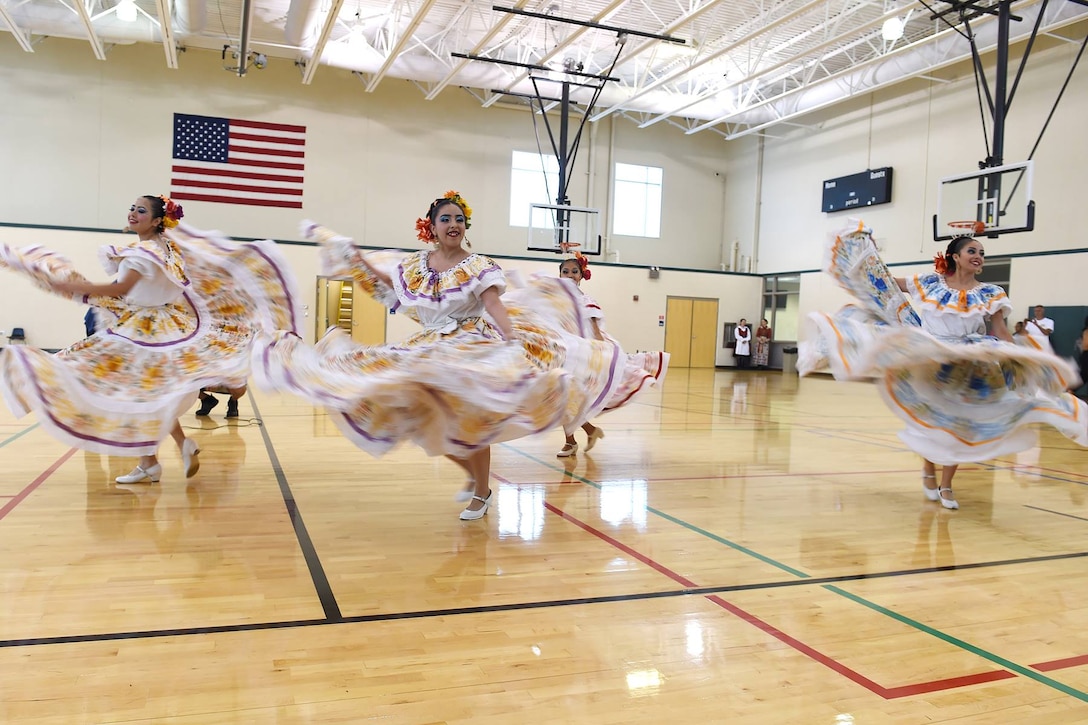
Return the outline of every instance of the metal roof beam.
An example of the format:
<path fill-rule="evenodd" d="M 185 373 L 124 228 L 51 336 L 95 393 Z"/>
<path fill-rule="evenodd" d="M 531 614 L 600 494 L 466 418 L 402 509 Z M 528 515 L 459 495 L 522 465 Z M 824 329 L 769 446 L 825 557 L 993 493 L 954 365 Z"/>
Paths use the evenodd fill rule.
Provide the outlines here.
<path fill-rule="evenodd" d="M 18 26 L 9 12 L 4 3 L 0 0 L 0 17 L 7 26 L 9 30 L 16 39 L 21 48 L 26 52 L 34 52 L 33 47 L 30 41 L 30 32 L 25 34 Z"/>
<path fill-rule="evenodd" d="M 757 38 L 813 10 L 826 5 L 827 0 L 811 0 L 808 3 L 783 16 L 764 25 L 760 25 L 756 30 L 727 45 L 685 68 L 679 69 L 656 79 L 652 82 L 640 88 L 628 98 L 594 115 L 590 120 L 597 121 L 618 110 L 626 104 L 667 83 L 677 79 L 710 62 L 750 43 Z"/>
<path fill-rule="evenodd" d="M 166 61 L 168 68 L 174 69 L 178 69 L 178 60 L 177 49 L 173 34 L 171 4 L 170 0 L 157 0 L 160 30 Z"/>
<path fill-rule="evenodd" d="M 94 28 L 92 18 L 90 12 L 89 3 L 82 0 L 74 0 L 75 11 L 79 16 L 84 25 L 87 35 L 96 59 L 101 60 L 106 60 L 106 54 L 103 45 Z M 70 8 L 67 4 L 62 1 L 63 4 Z"/>
<path fill-rule="evenodd" d="M 366 92 L 373 92 L 402 52 L 405 46 L 423 21 L 437 0 L 426 0 L 411 19 L 408 26 L 400 36 L 387 56 L 378 71 L 374 73 L 366 87 Z"/>
<path fill-rule="evenodd" d="M 781 68 L 800 63 L 820 62 L 838 53 L 825 54 L 813 62 L 810 56 L 827 48 L 840 45 L 842 41 L 856 36 L 861 32 L 881 26 L 886 19 L 900 15 L 907 6 L 903 6 L 892 10 L 877 18 L 861 25 L 850 28 L 847 32 L 831 38 L 820 44 L 772 65 L 760 68 L 707 94 L 686 101 L 679 106 L 673 108 L 640 125 L 640 127 L 650 126 L 697 104 L 705 101 L 717 95 L 768 76 Z M 907 46 L 902 46 L 895 51 L 877 56 L 876 59 L 887 57 Z"/>
<path fill-rule="evenodd" d="M 516 17 L 511 14 L 504 14 L 500 22 L 494 24 L 480 41 L 476 43 L 468 55 L 472 56 L 479 55 L 488 44 Z M 426 96 L 424 100 L 433 100 L 472 60 L 453 54 L 462 59 L 449 70 L 446 76 L 435 85 Z M 515 7 L 520 8 L 528 4 L 529 0 L 519 0 Z"/>
<path fill-rule="evenodd" d="M 546 53 L 539 59 L 539 63 L 543 64 L 561 53 L 568 47 L 590 30 L 589 25 L 580 24 L 563 42 L 559 43 L 550 51 Z M 612 0 L 609 4 L 594 16 L 593 22 L 609 17 L 627 2 L 627 0 Z M 529 74 L 525 73 L 514 78 L 507 87 L 512 88 L 528 78 Z M 488 103 L 482 104 L 486 107 L 494 103 L 498 96 L 494 96 Z M 556 17 L 552 20 L 561 20 Z"/>
<path fill-rule="evenodd" d="M 302 82 L 306 85 L 310 84 L 320 64 L 320 60 L 338 18 L 339 12 L 345 0 L 332 0 L 332 5 L 327 14 L 317 41 L 311 51 L 310 59 L 306 62 Z"/>

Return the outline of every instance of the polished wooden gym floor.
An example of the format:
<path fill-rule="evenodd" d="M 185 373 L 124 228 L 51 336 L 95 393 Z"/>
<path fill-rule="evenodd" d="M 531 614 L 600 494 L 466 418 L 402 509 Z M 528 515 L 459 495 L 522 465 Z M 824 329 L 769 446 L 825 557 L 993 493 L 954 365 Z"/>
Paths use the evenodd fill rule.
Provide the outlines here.
<path fill-rule="evenodd" d="M 296 400 L 257 393 L 242 400 L 242 418 L 226 422 L 223 403 L 206 419 L 184 417 L 203 450 L 201 471 L 188 482 L 180 477 L 180 457 L 172 443 L 163 449 L 164 477 L 158 485 L 113 484 L 134 460 L 95 456 L 58 444 L 31 420 L 0 414 L 0 549 L 3 569 L 0 629 L 0 723 L 503 723 L 1088 723 L 1088 452 L 1048 431 L 1028 453 L 961 468 L 955 486 L 962 509 L 950 512 L 922 497 L 919 461 L 897 441 L 898 426 L 870 385 L 756 372 L 672 369 L 659 389 L 597 421 L 608 434 L 592 452 L 557 460 L 560 432 L 497 446 L 492 454 L 496 505 L 483 521 L 461 523 L 453 496 L 464 480 L 454 465 L 405 446 L 375 461 L 343 441 L 324 414 Z"/>

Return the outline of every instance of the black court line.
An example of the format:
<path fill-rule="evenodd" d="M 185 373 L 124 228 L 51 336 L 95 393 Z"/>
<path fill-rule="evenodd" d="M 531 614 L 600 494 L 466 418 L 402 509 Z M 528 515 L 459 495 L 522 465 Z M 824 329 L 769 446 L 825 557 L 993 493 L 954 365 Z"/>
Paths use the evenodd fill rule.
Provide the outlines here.
<path fill-rule="evenodd" d="M 1057 515 L 1083 521 L 1088 521 L 1088 518 L 1083 517 L 1068 513 L 1048 509 L 1031 505 L 1025 504 L 1023 507 L 1038 511 Z"/>
<path fill-rule="evenodd" d="M 1044 556 L 863 574 L 858 574 L 747 584 L 713 586 L 605 596 L 525 602 L 442 609 L 384 613 L 322 619 L 301 620 L 185 628 L 0 640 L 0 649 L 5 648 L 202 635 L 235 633 L 332 625 L 425 619 L 437 617 L 495 613 L 608 603 L 614 603 L 775 589 L 816 586 L 907 576 L 1084 558 L 1088 558 L 1088 551 Z"/>
<path fill-rule="evenodd" d="M 260 431 L 286 507 L 302 552 L 310 572 L 311 578 L 327 620 L 331 623 L 343 621 L 341 612 L 320 560 L 299 510 L 268 433 L 267 426 L 261 424 Z M 249 398 L 257 419 L 263 419 L 259 411 L 255 397 L 251 394 Z"/>

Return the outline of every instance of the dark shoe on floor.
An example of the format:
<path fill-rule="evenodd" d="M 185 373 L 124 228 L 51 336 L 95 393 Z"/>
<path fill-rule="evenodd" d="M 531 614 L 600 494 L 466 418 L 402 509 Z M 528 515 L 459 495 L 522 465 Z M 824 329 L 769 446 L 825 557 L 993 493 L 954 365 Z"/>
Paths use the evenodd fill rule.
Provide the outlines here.
<path fill-rule="evenodd" d="M 239 417 L 238 404 L 238 400 L 231 398 L 228 402 L 227 407 L 226 418 L 235 418 Z"/>
<path fill-rule="evenodd" d="M 213 396 L 207 395 L 206 397 L 202 398 L 200 407 L 195 415 L 199 417 L 209 416 L 211 410 L 219 404 L 219 400 Z"/>

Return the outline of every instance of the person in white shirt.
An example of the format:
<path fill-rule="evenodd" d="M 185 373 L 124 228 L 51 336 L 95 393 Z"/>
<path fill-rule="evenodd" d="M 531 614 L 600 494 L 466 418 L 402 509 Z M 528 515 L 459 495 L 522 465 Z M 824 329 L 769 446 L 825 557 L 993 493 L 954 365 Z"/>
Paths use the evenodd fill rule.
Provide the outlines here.
<path fill-rule="evenodd" d="M 734 355 L 737 361 L 738 368 L 747 370 L 750 366 L 750 348 L 752 337 L 751 330 L 747 324 L 746 319 L 742 318 L 735 330 L 735 342 Z"/>
<path fill-rule="evenodd" d="M 1038 344 L 1039 348 L 1045 351 L 1054 352 L 1050 339 L 1055 327 L 1053 320 L 1045 316 L 1045 307 L 1037 304 L 1034 308 L 1034 317 L 1025 321 L 1025 329 L 1029 336 Z"/>

